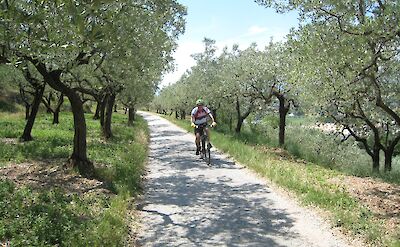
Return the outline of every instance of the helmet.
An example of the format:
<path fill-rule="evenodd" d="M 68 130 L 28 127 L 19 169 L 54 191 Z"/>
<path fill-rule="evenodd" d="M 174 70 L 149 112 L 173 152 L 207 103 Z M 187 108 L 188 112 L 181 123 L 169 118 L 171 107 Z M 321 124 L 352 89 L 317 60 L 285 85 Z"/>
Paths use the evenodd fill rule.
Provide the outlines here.
<path fill-rule="evenodd" d="M 196 101 L 196 105 L 204 105 L 204 101 L 201 99 L 199 99 Z"/>

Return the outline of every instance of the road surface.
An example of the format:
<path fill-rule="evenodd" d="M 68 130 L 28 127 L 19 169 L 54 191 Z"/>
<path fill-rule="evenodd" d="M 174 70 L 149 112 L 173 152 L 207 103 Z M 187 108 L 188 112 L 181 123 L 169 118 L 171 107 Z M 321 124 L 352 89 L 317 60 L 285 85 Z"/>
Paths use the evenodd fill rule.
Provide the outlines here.
<path fill-rule="evenodd" d="M 346 241 L 334 236 L 328 225 L 309 209 L 302 208 L 285 196 L 280 195 L 272 190 L 265 182 L 250 171 L 243 167 L 234 163 L 225 156 L 213 150 L 212 164 L 210 167 L 195 154 L 194 135 L 183 130 L 164 119 L 150 113 L 139 112 L 148 122 L 151 132 L 148 172 L 145 184 L 145 193 L 139 206 L 141 217 L 142 227 L 138 242 L 140 246 L 276 246 L 301 246 L 314 247 L 347 246 Z"/>

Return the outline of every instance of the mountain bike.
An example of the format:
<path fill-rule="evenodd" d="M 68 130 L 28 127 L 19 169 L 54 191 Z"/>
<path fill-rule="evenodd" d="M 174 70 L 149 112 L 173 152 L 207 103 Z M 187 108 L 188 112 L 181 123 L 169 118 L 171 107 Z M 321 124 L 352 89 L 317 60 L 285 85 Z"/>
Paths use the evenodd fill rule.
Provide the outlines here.
<path fill-rule="evenodd" d="M 203 124 L 201 125 L 197 125 L 196 128 L 202 128 L 202 130 L 200 133 L 201 151 L 200 149 L 201 158 L 205 160 L 208 165 L 212 164 L 211 163 L 211 153 L 210 151 L 212 147 L 211 142 L 210 144 L 208 136 L 206 130 L 206 129 L 208 126 L 207 124 Z"/>

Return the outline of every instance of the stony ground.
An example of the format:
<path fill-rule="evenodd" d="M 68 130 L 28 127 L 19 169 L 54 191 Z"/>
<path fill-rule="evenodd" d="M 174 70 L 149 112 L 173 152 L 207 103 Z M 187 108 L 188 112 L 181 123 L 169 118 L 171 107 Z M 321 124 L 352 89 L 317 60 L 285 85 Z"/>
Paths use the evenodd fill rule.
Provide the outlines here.
<path fill-rule="evenodd" d="M 337 232 L 333 231 L 315 212 L 309 209 L 300 207 L 297 203 L 286 196 L 278 193 L 263 180 L 247 169 L 236 164 L 223 155 L 214 150 L 212 166 L 208 166 L 205 162 L 194 155 L 193 140 L 193 135 L 173 125 L 162 118 L 146 113 L 141 113 L 149 123 L 151 131 L 151 136 L 149 166 L 144 196 L 138 207 L 142 216 L 142 231 L 139 235 L 139 243 L 144 246 L 323 246 L 357 246 L 359 242 L 350 242 Z"/>
<path fill-rule="evenodd" d="M 175 182 L 181 184 L 180 190 L 168 200 L 178 200 L 176 196 L 184 196 L 182 203 L 190 200 L 188 191 L 201 191 L 200 185 L 191 181 L 194 177 L 208 182 L 208 187 L 202 189 L 212 195 L 215 188 L 211 187 L 217 180 L 220 184 L 224 180 L 229 180 L 227 187 L 221 187 L 220 195 L 218 200 L 222 200 L 220 206 L 226 211 L 223 215 L 230 217 L 233 221 L 234 217 L 245 218 L 252 217 L 247 213 L 254 206 L 260 207 L 257 203 L 253 205 L 247 204 L 242 204 L 244 212 L 241 216 L 241 210 L 232 210 L 228 201 L 224 201 L 227 195 L 224 194 L 228 187 L 230 192 L 241 190 L 228 184 L 238 182 L 224 175 L 243 169 L 233 166 L 231 161 L 223 161 L 224 157 L 219 157 L 219 170 L 207 167 L 198 160 L 192 160 L 192 137 L 184 144 L 177 144 L 179 150 L 177 158 L 167 156 L 172 153 L 171 149 L 158 147 L 158 152 L 166 152 L 164 159 L 165 164 L 151 169 L 147 186 L 148 192 L 152 193 L 157 191 L 163 193 L 168 192 L 167 186 L 174 186 Z M 68 169 L 64 169 L 62 165 L 65 161 L 53 161 L 42 161 L 26 162 L 19 164 L 6 164 L 0 168 L 0 179 L 10 179 L 20 186 L 26 185 L 38 190 L 47 188 L 60 187 L 68 193 L 89 194 L 95 193 L 100 194 L 113 195 L 101 181 L 85 179 Z M 333 183 L 339 183 L 345 187 L 350 194 L 357 198 L 375 214 L 385 220 L 388 231 L 395 231 L 400 225 L 400 186 L 383 182 L 372 178 L 361 178 L 348 176 L 343 179 L 334 180 Z M 163 228 L 169 224 L 178 226 L 188 224 L 184 235 L 196 233 L 196 226 L 203 224 L 210 224 L 215 220 L 215 208 L 210 204 L 213 199 L 209 198 L 207 204 L 209 206 L 208 210 L 212 215 L 205 217 L 200 213 L 200 209 L 194 208 L 197 213 L 191 215 L 191 219 L 182 219 L 182 209 L 166 204 L 156 206 L 160 201 L 167 199 L 168 195 L 158 195 L 157 201 L 145 202 L 140 205 L 141 209 L 146 216 L 158 218 L 157 222 L 164 225 L 152 227 L 157 230 Z M 150 122 L 153 126 L 152 141 L 166 134 L 154 133 L 154 128 L 163 131 L 175 131 L 180 137 L 184 133 L 165 122 L 150 118 Z M 180 164 L 182 170 L 176 171 L 173 164 L 174 161 L 183 162 L 182 156 L 183 152 L 188 152 L 189 158 L 188 162 L 195 162 L 189 165 Z M 6 138 L 0 140 L 0 145 L 20 145 L 16 139 Z M 246 196 L 250 201 L 253 196 L 248 196 L 249 191 L 242 190 L 235 200 L 240 201 Z M 171 234 L 143 237 L 143 240 L 161 241 L 158 240 Z M 163 184 L 148 184 L 164 177 L 169 175 L 171 180 L 165 180 Z M 186 181 L 179 181 L 172 172 L 183 174 Z M 256 234 L 268 233 L 268 229 L 256 230 Z M 239 175 L 239 185 L 243 185 L 243 177 L 248 175 Z M 227 221 L 223 224 L 230 224 L 230 230 L 235 222 Z M 265 188 L 264 193 L 271 194 L 272 192 Z M 270 219 L 279 225 L 279 219 Z M 173 233 L 173 236 L 179 236 L 179 233 Z M 189 241 L 201 241 L 196 238 Z M 257 185 L 257 190 L 262 190 L 262 188 Z M 221 235 L 220 240 L 227 239 Z M 253 224 L 258 225 L 255 218 Z M 219 227 L 223 227 L 219 223 L 215 223 Z M 150 159 L 155 162 L 155 156 Z M 156 186 L 162 186 L 161 190 Z M 167 146 L 172 147 L 169 142 Z M 260 200 L 260 196 L 255 196 Z M 251 237 L 247 237 L 249 242 Z M 224 173 L 223 177 L 220 172 Z"/>

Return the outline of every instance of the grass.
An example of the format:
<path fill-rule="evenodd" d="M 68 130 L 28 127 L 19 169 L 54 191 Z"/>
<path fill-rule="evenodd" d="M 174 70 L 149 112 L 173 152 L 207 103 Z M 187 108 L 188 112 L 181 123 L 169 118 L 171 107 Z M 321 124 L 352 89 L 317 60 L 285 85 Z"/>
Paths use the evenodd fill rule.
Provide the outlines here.
<path fill-rule="evenodd" d="M 345 189 L 331 182 L 334 179 L 341 179 L 344 174 L 340 171 L 331 169 L 327 166 L 323 166 L 310 162 L 299 162 L 289 156 L 283 158 L 265 147 L 264 141 L 258 137 L 251 140 L 251 134 L 247 133 L 238 135 L 213 131 L 212 136 L 212 142 L 217 148 L 233 157 L 235 160 L 257 172 L 257 173 L 278 185 L 296 194 L 303 204 L 316 206 L 323 209 L 331 215 L 333 225 L 340 227 L 351 232 L 355 235 L 361 235 L 371 244 L 375 246 L 398 246 L 400 243 L 396 240 L 396 236 L 390 236 L 386 235 L 381 221 L 374 217 L 370 211 L 347 193 Z M 187 121 L 178 120 L 170 117 L 168 119 L 189 131 L 192 131 Z M 397 237 L 400 232 L 397 232 Z"/>
<path fill-rule="evenodd" d="M 347 142 L 341 142 L 339 137 L 332 134 L 327 134 L 318 129 L 309 127 L 314 126 L 317 120 L 313 118 L 301 117 L 288 117 L 286 129 L 285 148 L 293 157 L 311 162 L 330 169 L 334 169 L 349 175 L 361 177 L 373 177 L 381 179 L 387 182 L 400 184 L 400 156 L 393 158 L 393 170 L 389 173 L 372 173 L 372 162 L 370 157 L 364 150 L 360 149 L 359 144 L 350 138 Z M 270 147 L 279 148 L 278 141 L 278 126 L 279 120 L 273 116 L 268 116 L 261 122 L 256 125 L 245 125 L 240 134 L 236 134 L 235 137 L 240 140 L 251 145 L 261 145 Z M 229 135 L 230 133 L 224 125 L 221 132 Z M 381 157 L 381 169 L 383 171 L 384 155 L 382 152 Z"/>
<path fill-rule="evenodd" d="M 42 191 L 33 190 L 28 187 L 16 188 L 11 181 L 0 181 L 0 244 L 8 242 L 12 246 L 123 246 L 129 231 L 127 219 L 131 198 L 140 192 L 141 176 L 143 172 L 147 154 L 149 130 L 145 121 L 138 115 L 133 127 L 126 126 L 126 116 L 119 114 L 113 114 L 113 129 L 114 137 L 106 142 L 101 135 L 99 122 L 91 119 L 92 115 L 87 115 L 87 128 L 88 158 L 95 163 L 97 177 L 109 184 L 116 196 L 96 195 L 81 197 L 77 195 L 69 195 L 57 189 Z M 32 162 L 39 160 L 54 162 L 66 161 L 72 151 L 73 125 L 71 113 L 61 113 L 59 125 L 51 125 L 52 116 L 47 114 L 40 114 L 36 120 L 32 134 L 34 141 L 22 143 L 16 141 L 0 145 L 0 166 L 5 166 L 10 163 Z M 19 138 L 23 130 L 24 124 L 23 114 L 16 114 L 0 113 L 0 138 Z"/>

